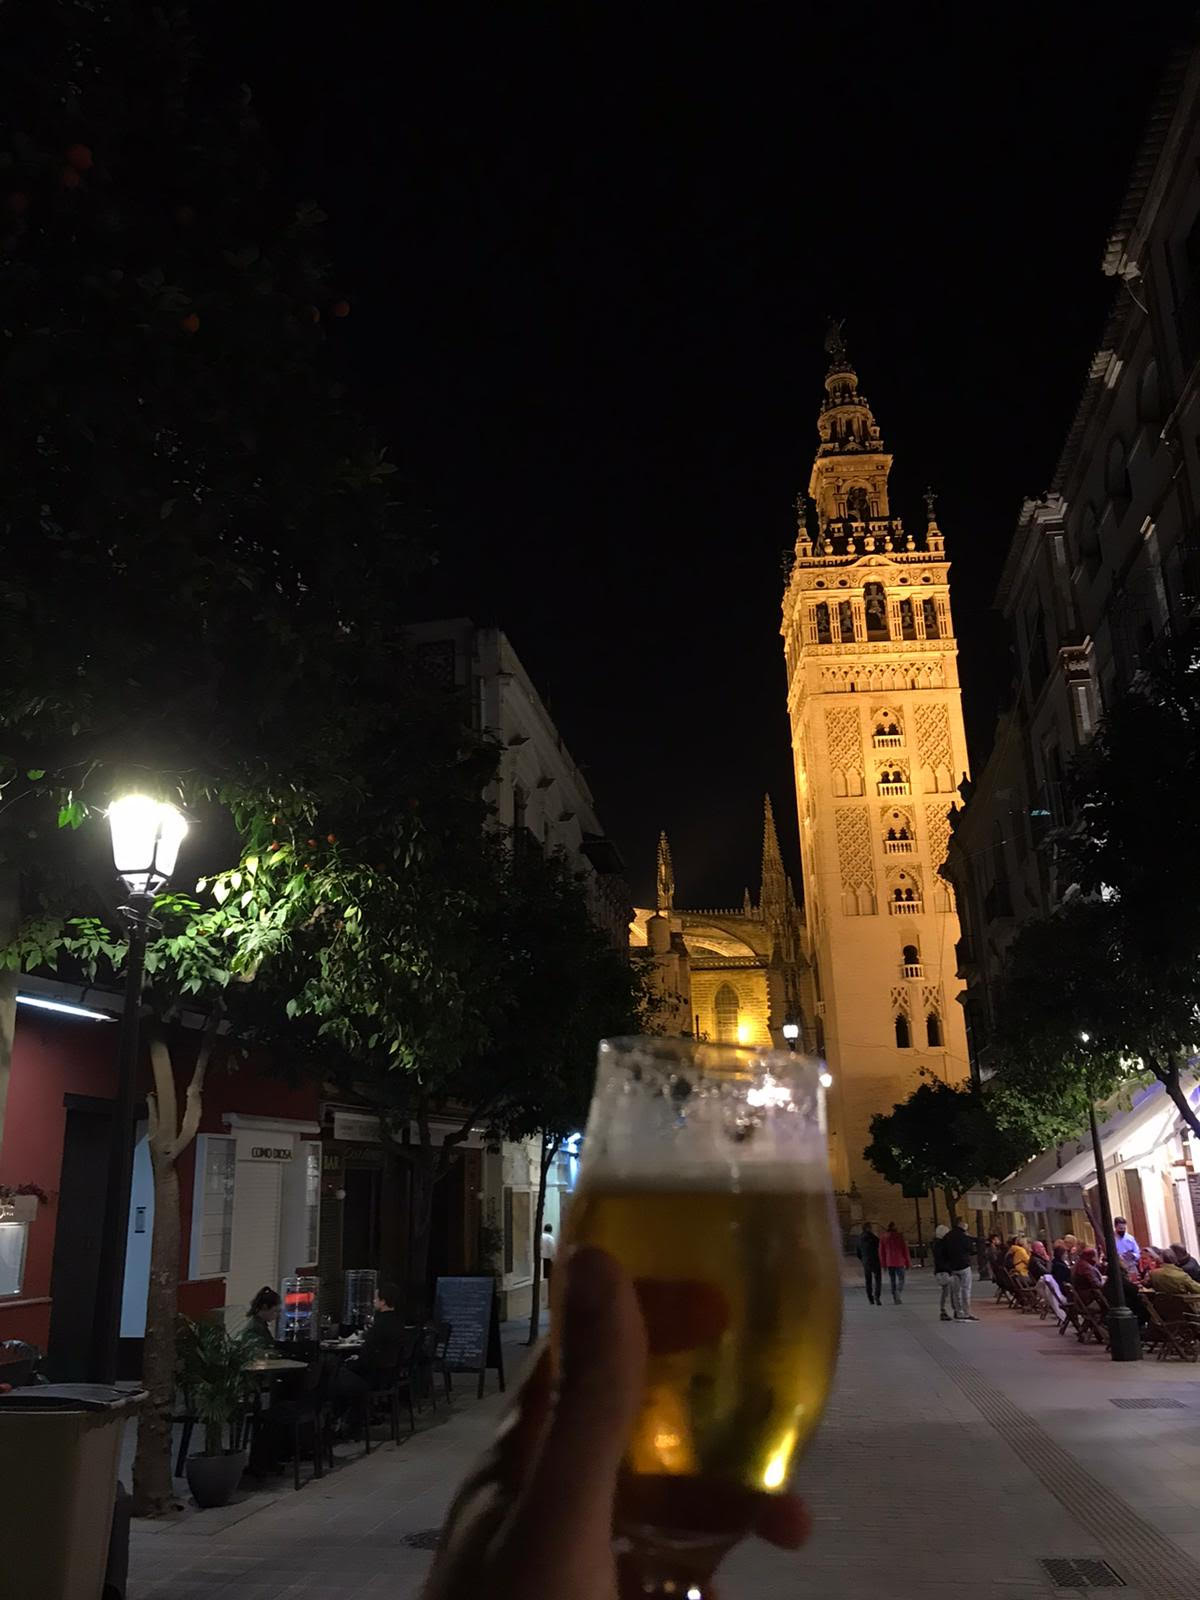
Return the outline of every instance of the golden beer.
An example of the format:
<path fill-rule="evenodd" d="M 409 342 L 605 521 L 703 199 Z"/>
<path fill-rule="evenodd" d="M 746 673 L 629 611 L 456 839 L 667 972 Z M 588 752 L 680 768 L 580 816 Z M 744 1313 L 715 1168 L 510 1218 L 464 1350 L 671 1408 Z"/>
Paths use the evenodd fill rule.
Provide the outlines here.
<path fill-rule="evenodd" d="M 781 1491 L 823 1410 L 836 1362 L 842 1299 L 838 1261 L 832 1248 L 828 1193 L 821 1181 L 807 1190 L 770 1187 L 767 1173 L 739 1192 L 608 1181 L 602 1171 L 584 1180 L 571 1202 L 564 1243 L 597 1246 L 615 1257 L 636 1281 L 651 1344 L 645 1396 L 628 1451 L 627 1464 L 636 1475 L 713 1478 L 761 1491 Z"/>

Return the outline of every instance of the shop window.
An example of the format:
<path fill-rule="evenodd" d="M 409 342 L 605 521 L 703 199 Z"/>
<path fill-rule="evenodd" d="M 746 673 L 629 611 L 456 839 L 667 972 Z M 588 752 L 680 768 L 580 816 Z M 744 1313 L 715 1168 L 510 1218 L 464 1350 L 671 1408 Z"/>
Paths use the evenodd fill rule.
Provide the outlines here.
<path fill-rule="evenodd" d="M 739 1010 L 739 1001 L 737 992 L 730 984 L 723 984 L 718 990 L 714 999 L 714 1010 L 717 1042 L 730 1043 L 737 1043 Z"/>
<path fill-rule="evenodd" d="M 504 1192 L 504 1270 L 519 1281 L 527 1279 L 532 1275 L 532 1246 L 531 1237 L 532 1215 L 532 1196 L 530 1190 L 505 1187 Z"/>
<path fill-rule="evenodd" d="M 234 1203 L 236 1144 L 234 1138 L 220 1135 L 203 1134 L 197 1137 L 189 1274 L 193 1279 L 220 1276 L 229 1273 Z"/>
<path fill-rule="evenodd" d="M 0 1223 L 0 1298 L 20 1296 L 22 1292 L 28 1230 L 28 1223 L 8 1221 Z"/>

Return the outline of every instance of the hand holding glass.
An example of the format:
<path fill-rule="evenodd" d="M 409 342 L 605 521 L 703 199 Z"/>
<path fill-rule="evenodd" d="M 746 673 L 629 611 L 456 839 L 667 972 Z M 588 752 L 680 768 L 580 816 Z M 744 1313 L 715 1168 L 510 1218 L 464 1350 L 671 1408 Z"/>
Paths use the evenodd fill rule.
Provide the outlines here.
<path fill-rule="evenodd" d="M 782 1493 L 823 1409 L 836 1361 L 841 1305 L 840 1269 L 834 1246 L 820 1064 L 791 1053 L 647 1037 L 603 1042 L 577 1190 L 571 1201 L 565 1243 L 597 1246 L 616 1258 L 636 1281 L 651 1348 L 645 1396 L 628 1451 L 617 1523 L 660 1593 L 705 1571 L 737 1535 L 713 1520 L 713 1486 L 727 1486 L 730 1505 L 748 1492 Z"/>

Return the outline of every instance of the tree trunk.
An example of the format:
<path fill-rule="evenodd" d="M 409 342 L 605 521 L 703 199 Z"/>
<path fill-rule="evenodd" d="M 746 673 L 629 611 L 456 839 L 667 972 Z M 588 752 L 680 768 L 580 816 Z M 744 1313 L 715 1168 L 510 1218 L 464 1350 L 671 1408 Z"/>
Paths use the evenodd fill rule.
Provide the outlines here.
<path fill-rule="evenodd" d="M 380 1277 L 382 1281 L 403 1282 L 407 1216 L 405 1202 L 405 1186 L 406 1168 L 397 1153 L 384 1142 L 380 1208 Z"/>
<path fill-rule="evenodd" d="M 434 1148 L 422 1146 L 410 1162 L 410 1227 L 407 1272 L 408 1311 L 410 1315 L 424 1317 L 429 1296 L 428 1277 L 432 1212 L 434 1188 L 437 1178 L 437 1155 Z"/>
<path fill-rule="evenodd" d="M 541 1241 L 543 1225 L 548 1172 L 562 1141 L 543 1131 L 541 1139 L 539 1182 L 534 1224 L 533 1265 L 533 1277 L 528 1345 L 536 1344 L 540 1331 Z"/>
<path fill-rule="evenodd" d="M 1200 1139 L 1200 1119 L 1183 1091 L 1178 1067 L 1173 1062 L 1162 1066 L 1151 1056 L 1147 1054 L 1145 1058 L 1155 1075 L 1164 1085 L 1169 1096 L 1182 1117 L 1196 1136 Z"/>
<path fill-rule="evenodd" d="M 159 1515 L 175 1506 L 171 1468 L 171 1417 L 175 1385 L 176 1316 L 180 1254 L 179 1179 L 172 1156 L 152 1151 L 155 1203 L 143 1362 L 143 1381 L 150 1397 L 139 1418 L 132 1488 L 134 1515 Z"/>

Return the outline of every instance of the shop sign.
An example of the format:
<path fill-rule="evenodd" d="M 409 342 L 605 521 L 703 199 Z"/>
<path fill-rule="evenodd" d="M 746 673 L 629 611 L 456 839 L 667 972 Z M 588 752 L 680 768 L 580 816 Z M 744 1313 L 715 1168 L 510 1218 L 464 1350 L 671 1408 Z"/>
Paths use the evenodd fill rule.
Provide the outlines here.
<path fill-rule="evenodd" d="M 333 1136 L 337 1141 L 352 1142 L 379 1142 L 380 1138 L 379 1118 L 369 1114 L 335 1111 L 333 1119 Z"/>
<path fill-rule="evenodd" d="M 256 1161 L 279 1162 L 292 1162 L 295 1153 L 291 1146 L 274 1146 L 263 1144 L 251 1146 L 249 1150 L 249 1159 Z"/>

